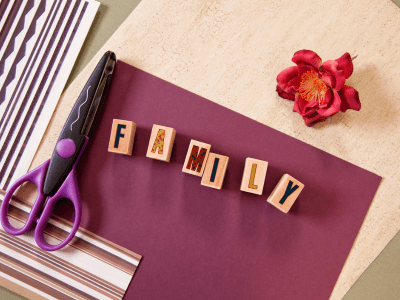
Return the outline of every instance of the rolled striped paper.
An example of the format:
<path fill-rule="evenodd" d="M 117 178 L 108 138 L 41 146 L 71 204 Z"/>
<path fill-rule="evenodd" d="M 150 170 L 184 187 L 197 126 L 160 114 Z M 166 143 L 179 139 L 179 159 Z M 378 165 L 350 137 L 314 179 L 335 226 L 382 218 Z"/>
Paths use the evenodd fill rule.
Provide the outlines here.
<path fill-rule="evenodd" d="M 122 299 L 141 260 L 141 256 L 102 238 L 80 227 L 75 237 L 67 246 L 60 250 L 52 252 L 47 252 L 38 247 L 35 242 L 32 230 L 25 234 L 18 236 L 8 235 L 0 225 L 0 285 L 29 298 L 46 299 Z M 47 241 L 56 243 L 65 238 L 72 227 L 72 223 L 58 217 L 53 216 L 50 220 L 50 224 L 46 227 L 45 236 Z M 22 227 L 26 220 L 31 206 L 24 203 L 14 198 L 8 211 L 10 223 L 15 227 Z"/>

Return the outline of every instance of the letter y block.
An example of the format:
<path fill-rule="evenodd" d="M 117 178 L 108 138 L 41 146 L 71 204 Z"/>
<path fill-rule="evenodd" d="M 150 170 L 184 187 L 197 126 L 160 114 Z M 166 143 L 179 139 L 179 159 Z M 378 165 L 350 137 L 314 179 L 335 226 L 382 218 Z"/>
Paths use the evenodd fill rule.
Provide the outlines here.
<path fill-rule="evenodd" d="M 278 183 L 266 201 L 268 202 L 277 208 L 286 213 L 288 212 L 304 187 L 304 185 L 300 182 L 291 176 L 287 174 L 285 174 Z"/>
<path fill-rule="evenodd" d="M 134 122 L 116 119 L 113 120 L 113 121 L 110 139 L 108 151 L 111 152 L 128 155 L 131 155 L 136 128 L 137 125 Z"/>

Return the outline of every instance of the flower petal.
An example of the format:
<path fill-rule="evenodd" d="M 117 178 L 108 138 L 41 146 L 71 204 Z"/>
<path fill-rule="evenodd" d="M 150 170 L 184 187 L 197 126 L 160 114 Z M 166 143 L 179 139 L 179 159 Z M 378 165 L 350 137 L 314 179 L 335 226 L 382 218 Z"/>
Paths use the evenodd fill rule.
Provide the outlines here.
<path fill-rule="evenodd" d="M 333 97 L 330 101 L 326 107 L 321 107 L 318 109 L 318 113 L 323 117 L 327 117 L 331 116 L 335 114 L 340 110 L 341 106 L 341 98 L 337 91 L 333 90 Z"/>
<path fill-rule="evenodd" d="M 284 91 L 288 93 L 290 92 L 289 90 L 291 86 L 290 87 L 289 82 L 298 76 L 298 68 L 297 66 L 293 66 L 284 70 L 278 74 L 277 79 L 277 83 L 280 88 Z"/>
<path fill-rule="evenodd" d="M 298 92 L 300 84 L 300 77 L 298 76 L 296 76 L 288 82 L 288 85 L 286 89 L 288 93 L 290 93 L 295 94 L 293 93 Z"/>
<path fill-rule="evenodd" d="M 306 126 L 310 127 L 319 122 L 325 121 L 327 118 L 322 116 L 317 113 L 319 112 L 315 112 L 313 115 L 307 116 L 303 116 L 303 119 L 306 125 Z"/>
<path fill-rule="evenodd" d="M 322 59 L 314 52 L 310 50 L 300 50 L 295 53 L 292 59 L 292 61 L 298 65 L 301 63 L 303 63 L 307 65 L 311 65 L 318 70 L 322 63 Z"/>
<path fill-rule="evenodd" d="M 338 64 L 337 69 L 339 70 L 343 70 L 344 74 L 344 75 L 346 79 L 350 77 L 353 71 L 353 65 L 352 60 L 350 54 L 346 52 L 346 53 L 339 58 L 335 60 Z"/>
<path fill-rule="evenodd" d="M 295 95 L 293 94 L 287 93 L 280 88 L 279 85 L 277 85 L 276 90 L 279 96 L 286 99 L 295 101 Z"/>
<path fill-rule="evenodd" d="M 335 84 L 335 80 L 334 76 L 333 76 L 328 73 L 323 72 L 319 72 L 319 77 L 325 82 L 327 86 L 333 88 L 333 87 Z"/>
<path fill-rule="evenodd" d="M 318 103 L 313 101 L 307 101 L 301 97 L 300 93 L 296 93 L 295 96 L 295 103 L 293 107 L 293 111 L 298 113 L 303 116 L 311 115 L 311 114 L 315 113 L 318 107 Z"/>
<path fill-rule="evenodd" d="M 332 102 L 334 98 L 333 91 L 332 89 L 328 89 L 325 94 L 324 98 L 321 104 L 319 104 L 319 109 L 327 108 L 327 107 L 331 105 L 331 101 Z"/>
<path fill-rule="evenodd" d="M 349 86 L 345 85 L 344 86 L 340 92 L 339 90 L 339 94 L 341 98 L 341 105 L 340 109 L 343 113 L 344 112 L 348 109 L 352 109 L 358 111 L 361 109 L 361 105 L 358 92 L 353 88 Z"/>
<path fill-rule="evenodd" d="M 334 82 L 332 86 L 331 87 L 337 91 L 339 91 L 343 86 L 345 82 L 346 78 L 344 74 L 344 71 L 342 70 L 337 69 L 338 65 L 339 64 L 335 61 L 327 60 L 329 61 L 324 62 L 322 66 L 322 72 L 328 73 L 330 75 L 334 77 Z"/>
<path fill-rule="evenodd" d="M 299 93 L 296 93 L 295 96 L 295 102 L 293 108 L 293 112 L 296 112 L 300 114 L 299 101 L 298 103 L 299 99 L 298 98 L 300 97 Z"/>
<path fill-rule="evenodd" d="M 315 113 L 314 115 L 308 116 L 303 116 L 304 123 L 309 127 L 310 127 L 319 122 L 322 122 L 326 120 L 327 118 L 320 115 L 321 114 Z"/>
<path fill-rule="evenodd" d="M 318 70 L 317 70 L 313 67 L 310 65 L 305 64 L 301 63 L 300 63 L 298 67 L 298 73 L 300 80 L 302 76 L 302 75 L 307 72 L 310 71 L 314 72 L 318 74 Z"/>

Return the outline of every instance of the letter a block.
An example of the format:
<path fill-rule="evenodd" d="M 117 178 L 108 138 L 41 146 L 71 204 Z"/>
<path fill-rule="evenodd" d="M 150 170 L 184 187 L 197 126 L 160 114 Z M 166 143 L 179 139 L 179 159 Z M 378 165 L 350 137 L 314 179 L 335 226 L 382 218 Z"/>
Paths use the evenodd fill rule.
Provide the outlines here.
<path fill-rule="evenodd" d="M 176 133 L 175 129 L 168 127 L 154 124 L 152 130 L 148 148 L 146 156 L 155 159 L 167 162 L 171 161 L 170 160 L 171 154 Z"/>
<path fill-rule="evenodd" d="M 202 179 L 201 184 L 202 185 L 218 189 L 221 189 L 225 175 L 229 159 L 229 157 L 212 153 L 211 152 L 208 158 Z"/>
<path fill-rule="evenodd" d="M 111 152 L 128 155 L 131 155 L 136 128 L 137 125 L 134 122 L 116 119 L 113 120 L 110 140 L 109 145 L 108 151 Z"/>
<path fill-rule="evenodd" d="M 247 192 L 256 194 L 261 195 L 263 191 L 264 184 L 268 166 L 268 162 L 251 158 L 246 158 L 244 171 L 243 174 L 240 190 Z"/>
<path fill-rule="evenodd" d="M 202 177 L 205 167 L 210 151 L 211 145 L 194 140 L 191 140 L 189 147 L 184 164 L 182 171 L 191 174 Z"/>
<path fill-rule="evenodd" d="M 273 205 L 277 208 L 286 213 L 288 212 L 304 187 L 304 185 L 297 180 L 291 176 L 286 173 L 281 179 L 268 198 L 267 201 Z"/>

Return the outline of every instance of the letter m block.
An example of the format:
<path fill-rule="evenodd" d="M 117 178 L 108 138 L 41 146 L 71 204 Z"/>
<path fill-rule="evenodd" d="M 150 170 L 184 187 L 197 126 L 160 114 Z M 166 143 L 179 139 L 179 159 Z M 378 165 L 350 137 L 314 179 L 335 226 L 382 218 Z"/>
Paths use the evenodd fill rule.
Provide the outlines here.
<path fill-rule="evenodd" d="M 211 146 L 210 144 L 203 143 L 195 140 L 191 140 L 189 147 L 184 164 L 182 171 L 184 172 L 202 177 L 207 160 L 210 152 Z"/>

